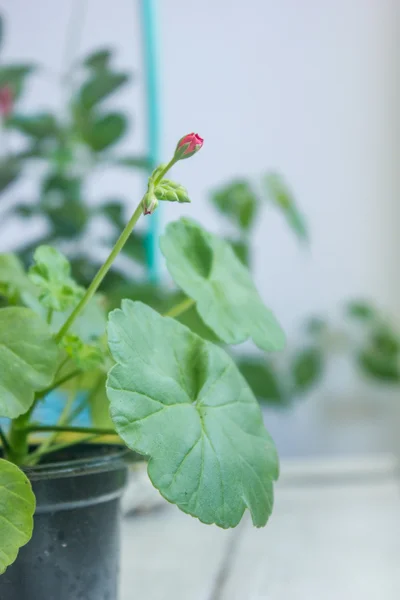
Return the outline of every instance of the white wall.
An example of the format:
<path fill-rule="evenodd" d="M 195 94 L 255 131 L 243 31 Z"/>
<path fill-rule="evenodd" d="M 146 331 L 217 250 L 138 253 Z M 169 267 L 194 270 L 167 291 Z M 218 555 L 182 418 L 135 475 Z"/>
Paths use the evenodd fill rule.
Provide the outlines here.
<path fill-rule="evenodd" d="M 271 167 L 279 169 L 288 178 L 308 219 L 312 233 L 312 252 L 301 252 L 279 217 L 267 211 L 257 226 L 256 243 L 258 250 L 255 275 L 261 292 L 289 330 L 308 311 L 333 309 L 343 298 L 353 295 L 372 296 L 396 313 L 399 297 L 398 271 L 399 235 L 398 112 L 397 6 L 395 0 L 249 0 L 245 2 L 230 0 L 159 0 L 163 119 L 163 155 L 167 158 L 180 135 L 196 129 L 206 140 L 201 154 L 177 166 L 174 174 L 189 188 L 194 203 L 189 207 L 172 206 L 162 212 L 165 220 L 189 213 L 214 230 L 218 226 L 204 200 L 207 190 L 236 175 L 259 174 Z M 50 74 L 61 69 L 63 51 L 62 47 L 71 0 L 0 0 L 0 7 L 7 16 L 9 30 L 4 58 L 27 58 L 47 64 L 49 75 L 34 85 L 26 102 L 41 107 L 61 104 Z M 120 98 L 121 105 L 132 110 L 136 127 L 125 147 L 138 148 L 143 141 L 140 89 L 139 33 L 137 26 L 137 6 L 133 0 L 89 0 L 80 50 L 84 52 L 100 44 L 117 46 L 119 65 L 136 68 L 138 84 Z M 94 196 L 119 189 L 133 195 L 140 192 L 129 176 L 104 176 L 88 190 Z"/>

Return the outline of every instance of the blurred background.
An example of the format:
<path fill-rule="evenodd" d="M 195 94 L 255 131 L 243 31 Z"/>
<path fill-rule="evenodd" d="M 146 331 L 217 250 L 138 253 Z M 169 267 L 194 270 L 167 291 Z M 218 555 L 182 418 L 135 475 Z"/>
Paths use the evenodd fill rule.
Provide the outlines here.
<path fill-rule="evenodd" d="M 175 294 L 157 249 L 156 238 L 168 221 L 187 214 L 232 242 L 241 259 L 250 265 L 261 296 L 274 311 L 287 332 L 288 348 L 281 356 L 262 356 L 249 344 L 234 351 L 239 364 L 263 406 L 266 423 L 283 458 L 374 457 L 399 451 L 400 338 L 398 332 L 400 281 L 398 274 L 400 198 L 398 114 L 399 98 L 398 40 L 399 4 L 393 0 L 308 0 L 188 1 L 78 0 L 52 1 L 0 0 L 3 28 L 0 56 L 1 161 L 0 166 L 0 252 L 14 252 L 27 264 L 37 242 L 53 243 L 70 255 L 75 275 L 83 283 L 88 280 L 116 237 L 118 228 L 141 196 L 150 169 L 170 155 L 180 137 L 193 130 L 206 139 L 201 153 L 186 164 L 174 166 L 174 175 L 189 191 L 192 204 L 164 206 L 142 224 L 102 291 L 113 307 L 123 295 L 145 299 L 156 307 L 167 305 Z M 184 321 L 195 329 L 202 326 L 195 314 Z"/>

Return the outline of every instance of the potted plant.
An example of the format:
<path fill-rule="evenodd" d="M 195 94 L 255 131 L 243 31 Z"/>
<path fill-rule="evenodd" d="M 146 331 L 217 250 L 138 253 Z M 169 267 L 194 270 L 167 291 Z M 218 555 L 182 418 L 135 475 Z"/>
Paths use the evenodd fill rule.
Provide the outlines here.
<path fill-rule="evenodd" d="M 160 201 L 190 202 L 186 189 L 165 176 L 176 162 L 196 154 L 204 142 L 196 133 L 182 137 L 170 162 L 155 169 L 148 181 L 147 191 L 87 289 L 82 288 L 71 278 L 69 262 L 60 252 L 46 245 L 37 248 L 28 274 L 13 254 L 0 257 L 0 290 L 6 304 L 0 310 L 0 416 L 10 419 L 10 427 L 1 429 L 2 455 L 0 462 L 0 594 L 1 600 L 58 600 L 116 598 L 118 566 L 118 502 L 125 481 L 126 461 L 129 451 L 147 457 L 149 479 L 165 499 L 205 523 L 227 528 L 237 526 L 247 508 L 256 527 L 265 526 L 272 509 L 274 480 L 278 477 L 278 457 L 272 440 L 264 428 L 257 400 L 229 354 L 220 346 L 199 336 L 174 319 L 194 304 L 205 324 L 226 344 L 238 344 L 250 338 L 263 351 L 280 350 L 284 344 L 284 334 L 270 310 L 265 307 L 254 286 L 249 273 L 226 242 L 206 231 L 193 220 L 183 219 L 170 223 L 159 242 L 171 276 L 187 297 L 164 316 L 139 301 L 126 300 L 108 316 L 107 333 L 100 328 L 101 299 L 96 295 L 99 287 L 141 215 L 154 213 Z M 110 427 L 79 427 L 72 425 L 78 409 L 68 400 L 58 423 L 43 425 L 35 421 L 35 409 L 50 391 L 83 378 L 97 382 L 86 402 L 97 404 L 97 410 L 110 411 Z M 119 444 L 106 444 L 106 437 L 118 434 Z"/>

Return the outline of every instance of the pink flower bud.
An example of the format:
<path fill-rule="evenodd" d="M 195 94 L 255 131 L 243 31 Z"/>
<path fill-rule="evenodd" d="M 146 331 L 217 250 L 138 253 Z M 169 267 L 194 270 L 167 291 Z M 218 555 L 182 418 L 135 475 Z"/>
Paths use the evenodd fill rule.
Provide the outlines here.
<path fill-rule="evenodd" d="M 11 87 L 7 85 L 0 88 L 0 115 L 3 117 L 7 117 L 11 114 L 13 107 L 13 93 Z"/>
<path fill-rule="evenodd" d="M 204 140 L 197 134 L 193 133 L 190 133 L 180 139 L 177 145 L 175 152 L 175 159 L 180 160 L 188 158 L 192 156 L 202 148 Z"/>

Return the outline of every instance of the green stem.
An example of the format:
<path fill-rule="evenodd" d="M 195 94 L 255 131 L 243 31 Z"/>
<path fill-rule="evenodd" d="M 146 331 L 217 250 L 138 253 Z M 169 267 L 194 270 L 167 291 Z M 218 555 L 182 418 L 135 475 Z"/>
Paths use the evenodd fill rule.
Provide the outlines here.
<path fill-rule="evenodd" d="M 65 425 L 68 421 L 69 414 L 76 396 L 76 392 L 80 381 L 80 379 L 78 379 L 74 388 L 69 391 L 68 397 L 57 423 L 57 426 Z M 45 453 L 50 446 L 52 446 L 60 432 L 55 431 L 47 438 L 46 438 L 35 452 L 34 454 L 41 454 Z"/>
<path fill-rule="evenodd" d="M 172 167 L 177 161 L 174 156 L 169 162 L 159 173 L 155 179 L 153 183 L 155 188 L 157 186 L 166 174 Z"/>
<path fill-rule="evenodd" d="M 92 298 L 108 272 L 119 253 L 125 244 L 142 213 L 142 201 L 141 201 L 132 216 L 125 228 L 118 239 L 109 256 L 105 262 L 100 268 L 87 290 L 85 294 L 68 318 L 55 337 L 56 341 L 59 342 L 68 331 L 75 320 L 85 308 Z"/>
<path fill-rule="evenodd" d="M 166 316 L 174 318 L 184 313 L 185 312 L 195 304 L 195 300 L 194 300 L 190 298 L 186 298 L 181 302 L 173 307 L 162 316 Z"/>
<path fill-rule="evenodd" d="M 3 431 L 1 427 L 0 428 L 0 438 L 1 444 L 6 454 L 7 454 L 10 448 L 7 438 Z"/>
<path fill-rule="evenodd" d="M 50 326 L 52 319 L 54 310 L 51 308 L 49 308 L 47 314 L 47 324 L 49 324 Z"/>
<path fill-rule="evenodd" d="M 43 448 L 41 447 L 30 455 L 26 460 L 24 464 L 31 465 L 35 465 L 40 459 L 43 455 L 49 454 L 66 448 L 71 446 L 90 441 L 96 438 L 100 437 L 99 434 L 89 434 L 91 435 L 84 436 L 78 439 L 68 442 L 61 443 L 59 444 L 55 444 L 50 447 Z"/>
<path fill-rule="evenodd" d="M 116 435 L 116 431 L 113 429 L 106 429 L 86 427 L 82 427 L 63 425 L 52 425 L 48 426 L 36 425 L 28 425 L 21 430 L 28 433 L 33 432 L 53 432 L 82 433 L 101 435 Z"/>

